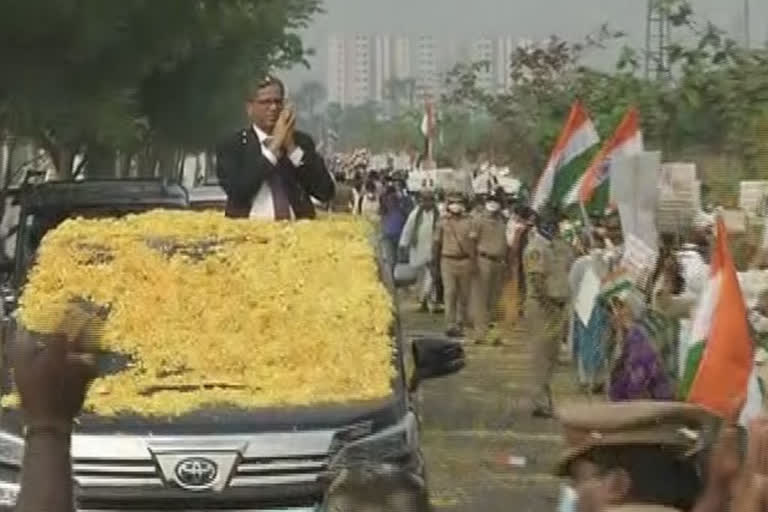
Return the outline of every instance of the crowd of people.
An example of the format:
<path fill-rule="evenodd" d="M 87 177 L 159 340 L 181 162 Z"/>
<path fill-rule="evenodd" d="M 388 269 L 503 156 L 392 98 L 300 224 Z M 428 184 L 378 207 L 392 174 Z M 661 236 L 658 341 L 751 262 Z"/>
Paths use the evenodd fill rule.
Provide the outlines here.
<path fill-rule="evenodd" d="M 561 213 L 550 209 L 538 213 L 527 206 L 525 199 L 505 193 L 500 187 L 487 193 L 473 194 L 426 189 L 411 193 L 407 188 L 405 172 L 357 169 L 350 176 L 337 172 L 337 202 L 331 205 L 331 211 L 351 213 L 364 217 L 379 227 L 384 259 L 392 269 L 403 264 L 419 279 L 414 291 L 417 309 L 426 313 L 443 311 L 446 335 L 465 338 L 475 344 L 504 345 L 517 326 L 526 327 L 532 358 L 531 409 L 536 417 L 551 417 L 554 409 L 549 385 L 563 347 L 568 347 L 580 384 L 587 393 L 605 393 L 610 400 L 675 399 L 680 379 L 680 341 L 704 284 L 712 227 L 711 222 L 699 222 L 686 238 L 662 236 L 658 260 L 642 289 L 621 270 L 623 235 L 619 213 L 610 210 L 582 221 L 570 221 Z M 586 274 L 593 275 L 602 287 L 587 323 L 573 308 Z"/>

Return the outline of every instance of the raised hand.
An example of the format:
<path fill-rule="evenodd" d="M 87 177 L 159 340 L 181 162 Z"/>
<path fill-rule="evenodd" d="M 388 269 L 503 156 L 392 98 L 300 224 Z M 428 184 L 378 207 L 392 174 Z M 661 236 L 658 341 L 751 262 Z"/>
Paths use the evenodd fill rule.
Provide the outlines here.
<path fill-rule="evenodd" d="M 16 337 L 14 351 L 14 375 L 27 428 L 52 428 L 64 431 L 71 429 L 73 420 L 81 410 L 89 384 L 96 375 L 95 366 L 92 355 L 81 351 L 79 340 L 69 341 L 65 335 L 41 335 L 22 331 Z"/>
<path fill-rule="evenodd" d="M 280 154 L 285 145 L 286 139 L 290 131 L 292 138 L 292 126 L 290 123 L 292 113 L 290 109 L 283 109 L 281 112 L 276 123 L 272 134 L 271 141 L 268 147 L 269 150 L 276 155 Z"/>
<path fill-rule="evenodd" d="M 284 112 L 289 112 L 286 121 L 286 134 L 283 147 L 285 148 L 287 154 L 293 152 L 296 147 L 294 136 L 295 131 L 296 117 L 295 111 L 293 107 L 289 107 L 284 110 Z"/>

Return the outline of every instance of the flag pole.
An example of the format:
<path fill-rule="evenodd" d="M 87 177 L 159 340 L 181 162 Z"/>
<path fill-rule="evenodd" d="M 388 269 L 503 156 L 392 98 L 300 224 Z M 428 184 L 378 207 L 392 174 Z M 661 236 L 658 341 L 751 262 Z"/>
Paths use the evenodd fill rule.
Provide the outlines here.
<path fill-rule="evenodd" d="M 435 129 L 434 110 L 433 104 L 431 98 L 427 98 L 427 158 L 432 168 L 436 168 L 434 157 L 434 133 Z"/>
<path fill-rule="evenodd" d="M 585 205 L 583 201 L 579 200 L 579 204 L 580 210 L 584 224 L 585 228 L 587 231 L 590 243 L 591 248 L 595 248 L 595 242 L 594 235 L 591 222 L 588 215 Z"/>

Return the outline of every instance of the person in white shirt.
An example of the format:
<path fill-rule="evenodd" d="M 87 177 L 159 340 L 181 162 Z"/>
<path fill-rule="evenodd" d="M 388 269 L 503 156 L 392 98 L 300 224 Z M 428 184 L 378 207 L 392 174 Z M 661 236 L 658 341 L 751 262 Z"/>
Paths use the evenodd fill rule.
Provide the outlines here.
<path fill-rule="evenodd" d="M 435 304 L 432 253 L 434 233 L 439 217 L 435 202 L 434 194 L 430 191 L 423 191 L 420 195 L 418 206 L 412 210 L 407 219 L 400 237 L 399 246 L 400 260 L 407 260 L 408 264 L 419 271 L 420 280 L 419 301 L 421 311 L 434 310 Z"/>
<path fill-rule="evenodd" d="M 296 116 L 291 108 L 284 108 L 284 86 L 280 80 L 270 76 L 259 82 L 247 99 L 246 108 L 251 125 L 220 145 L 217 150 L 217 174 L 221 185 L 227 195 L 226 215 L 230 217 L 281 220 L 312 218 L 316 215 L 312 199 L 325 203 L 334 198 L 334 181 L 326 168 L 324 160 L 316 151 L 314 143 L 309 135 L 295 130 Z"/>

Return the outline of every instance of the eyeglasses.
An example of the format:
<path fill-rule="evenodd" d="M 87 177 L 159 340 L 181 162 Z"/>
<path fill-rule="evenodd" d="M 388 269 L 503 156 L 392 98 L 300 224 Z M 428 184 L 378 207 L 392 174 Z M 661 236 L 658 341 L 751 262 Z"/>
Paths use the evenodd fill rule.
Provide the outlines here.
<path fill-rule="evenodd" d="M 284 101 L 281 97 L 276 99 L 265 99 L 255 100 L 254 102 L 260 105 L 265 106 L 269 106 L 275 104 L 273 105 L 279 106 L 283 105 Z"/>

